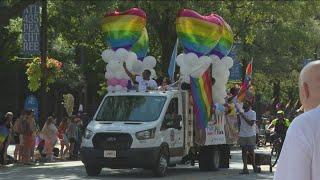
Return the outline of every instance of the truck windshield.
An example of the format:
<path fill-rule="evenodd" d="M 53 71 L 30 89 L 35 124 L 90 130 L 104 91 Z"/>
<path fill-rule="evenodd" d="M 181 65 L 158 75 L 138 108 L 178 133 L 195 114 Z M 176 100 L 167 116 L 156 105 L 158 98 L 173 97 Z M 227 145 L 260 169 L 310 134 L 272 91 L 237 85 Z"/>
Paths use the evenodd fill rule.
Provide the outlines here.
<path fill-rule="evenodd" d="M 166 97 L 162 96 L 109 96 L 105 98 L 105 99 L 96 117 L 96 121 L 133 121 L 148 122 L 157 120 L 159 117 L 166 101 Z"/>

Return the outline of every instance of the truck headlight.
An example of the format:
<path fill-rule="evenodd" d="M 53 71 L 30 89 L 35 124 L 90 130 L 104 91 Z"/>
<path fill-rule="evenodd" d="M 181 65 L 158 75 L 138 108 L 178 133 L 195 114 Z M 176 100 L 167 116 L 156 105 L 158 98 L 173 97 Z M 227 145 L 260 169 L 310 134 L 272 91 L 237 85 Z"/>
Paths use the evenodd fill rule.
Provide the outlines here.
<path fill-rule="evenodd" d="M 144 130 L 146 131 L 141 131 L 136 133 L 136 138 L 139 140 L 153 139 L 155 136 L 155 134 L 156 128 L 152 128 L 154 129 Z"/>
<path fill-rule="evenodd" d="M 84 138 L 86 139 L 90 139 L 93 135 L 94 133 L 90 130 L 86 129 L 85 131 Z"/>

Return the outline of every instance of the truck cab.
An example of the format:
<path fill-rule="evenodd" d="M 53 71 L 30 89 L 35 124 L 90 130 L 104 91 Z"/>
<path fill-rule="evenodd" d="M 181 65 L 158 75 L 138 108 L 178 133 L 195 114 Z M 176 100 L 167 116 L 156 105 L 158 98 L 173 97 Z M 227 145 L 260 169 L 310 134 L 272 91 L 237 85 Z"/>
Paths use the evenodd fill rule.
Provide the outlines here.
<path fill-rule="evenodd" d="M 170 91 L 159 91 L 139 92 L 135 91 L 119 92 L 110 92 L 104 98 L 91 122 L 87 126 L 81 146 L 81 159 L 85 166 L 88 176 L 94 176 L 99 175 L 103 167 L 119 169 L 128 168 L 142 168 L 152 170 L 156 176 L 165 176 L 170 165 L 174 165 L 188 159 L 194 160 L 198 157 L 202 167 L 208 168 L 208 163 L 201 162 L 201 155 L 204 161 L 212 161 L 212 169 L 217 167 L 219 163 L 218 155 L 211 153 L 219 151 L 208 151 L 214 148 L 197 148 L 194 142 L 194 123 L 193 119 L 192 108 L 188 91 L 178 90 L 172 90 Z M 215 159 L 208 158 L 208 152 L 210 157 L 215 155 Z"/>

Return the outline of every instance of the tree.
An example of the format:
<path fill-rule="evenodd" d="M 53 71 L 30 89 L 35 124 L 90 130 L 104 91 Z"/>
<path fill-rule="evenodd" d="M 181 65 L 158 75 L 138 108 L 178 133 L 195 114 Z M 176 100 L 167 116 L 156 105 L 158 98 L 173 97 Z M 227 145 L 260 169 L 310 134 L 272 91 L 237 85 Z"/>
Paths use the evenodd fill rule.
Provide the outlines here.
<path fill-rule="evenodd" d="M 21 15 L 23 10 L 28 6 L 36 2 L 38 0 L 15 0 L 17 1 L 11 0 L 4 0 L 2 3 L 0 7 L 0 27 L 3 27 L 9 24 L 10 19 L 14 18 Z"/>

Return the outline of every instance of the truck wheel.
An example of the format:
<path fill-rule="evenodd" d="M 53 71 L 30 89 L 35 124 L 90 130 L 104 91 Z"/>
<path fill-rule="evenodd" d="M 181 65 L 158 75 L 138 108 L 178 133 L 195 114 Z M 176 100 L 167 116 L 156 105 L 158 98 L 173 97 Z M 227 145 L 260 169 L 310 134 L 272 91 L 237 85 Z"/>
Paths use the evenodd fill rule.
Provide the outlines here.
<path fill-rule="evenodd" d="M 217 171 L 219 169 L 220 159 L 220 153 L 219 149 L 215 148 L 211 149 L 210 148 L 210 152 L 207 161 L 208 159 L 208 170 L 211 171 Z"/>
<path fill-rule="evenodd" d="M 162 177 L 166 176 L 169 162 L 169 153 L 167 148 L 166 147 L 162 147 L 160 150 L 159 156 L 155 166 L 153 170 L 154 175 L 157 177 Z"/>
<path fill-rule="evenodd" d="M 208 165 L 208 159 L 209 153 L 208 148 L 203 147 L 200 149 L 199 156 L 199 167 L 201 171 L 207 171 L 209 170 Z"/>
<path fill-rule="evenodd" d="M 96 165 L 93 165 L 85 164 L 85 168 L 88 176 L 98 176 L 101 172 L 102 168 Z"/>

